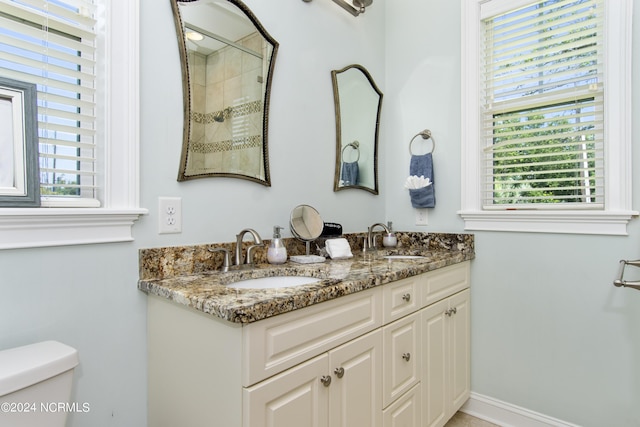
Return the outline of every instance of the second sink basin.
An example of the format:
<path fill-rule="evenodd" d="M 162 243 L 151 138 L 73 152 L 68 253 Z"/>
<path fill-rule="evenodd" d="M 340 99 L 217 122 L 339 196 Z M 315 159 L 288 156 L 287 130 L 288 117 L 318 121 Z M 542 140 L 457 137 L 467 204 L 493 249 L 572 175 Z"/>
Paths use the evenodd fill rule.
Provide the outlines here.
<path fill-rule="evenodd" d="M 299 286 L 318 282 L 322 279 L 316 277 L 296 276 L 274 276 L 270 277 L 253 278 L 237 281 L 227 285 L 228 288 L 241 289 L 268 289 Z"/>

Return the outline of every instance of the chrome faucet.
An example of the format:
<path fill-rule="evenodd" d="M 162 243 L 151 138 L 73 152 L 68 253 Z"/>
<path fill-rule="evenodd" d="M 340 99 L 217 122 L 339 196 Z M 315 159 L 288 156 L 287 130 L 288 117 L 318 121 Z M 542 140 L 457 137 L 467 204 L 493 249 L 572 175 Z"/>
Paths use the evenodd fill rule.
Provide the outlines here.
<path fill-rule="evenodd" d="M 265 246 L 260 236 L 255 230 L 251 229 L 244 229 L 236 236 L 237 238 L 234 259 L 234 264 L 239 266 L 243 264 L 253 264 L 253 254 L 252 250 L 257 247 Z M 248 247 L 246 260 L 243 263 L 242 250 L 242 244 L 245 233 L 250 233 L 255 243 L 255 244 Z"/>
<path fill-rule="evenodd" d="M 369 250 L 374 250 L 376 249 L 376 245 L 375 236 L 374 237 L 373 231 L 375 227 L 382 227 L 388 235 L 390 232 L 389 228 L 385 225 L 381 223 L 376 223 L 374 224 L 368 228 L 367 239 L 367 245 Z"/>

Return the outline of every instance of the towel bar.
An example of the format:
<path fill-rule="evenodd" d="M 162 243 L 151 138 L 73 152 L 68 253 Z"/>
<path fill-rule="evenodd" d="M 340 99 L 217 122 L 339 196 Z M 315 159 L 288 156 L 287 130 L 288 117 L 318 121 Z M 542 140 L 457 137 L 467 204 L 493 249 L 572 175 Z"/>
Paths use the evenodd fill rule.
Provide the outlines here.
<path fill-rule="evenodd" d="M 415 135 L 411 140 L 409 146 L 409 151 L 412 156 L 413 154 L 412 147 L 413 141 L 414 141 L 416 137 L 421 136 L 424 140 L 431 139 L 432 143 L 432 148 L 430 152 L 432 154 L 435 149 L 435 141 L 433 138 L 431 131 L 427 129 L 426 129 L 421 132 Z"/>
<path fill-rule="evenodd" d="M 613 285 L 617 287 L 627 287 L 635 289 L 640 290 L 640 281 L 629 281 L 623 280 L 624 272 L 626 265 L 630 265 L 636 267 L 640 267 L 640 260 L 632 260 L 634 261 L 626 260 L 620 260 L 620 267 L 619 272 L 618 279 L 614 280 Z"/>

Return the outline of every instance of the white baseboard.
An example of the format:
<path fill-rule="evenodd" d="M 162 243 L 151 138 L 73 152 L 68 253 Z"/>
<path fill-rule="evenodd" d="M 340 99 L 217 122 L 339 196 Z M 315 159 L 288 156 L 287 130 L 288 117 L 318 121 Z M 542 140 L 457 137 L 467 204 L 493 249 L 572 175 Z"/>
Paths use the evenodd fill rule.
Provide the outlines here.
<path fill-rule="evenodd" d="M 514 405 L 495 399 L 472 392 L 468 401 L 462 407 L 460 411 L 473 416 L 503 427 L 579 427 L 578 425 L 570 423 L 557 419 Z"/>

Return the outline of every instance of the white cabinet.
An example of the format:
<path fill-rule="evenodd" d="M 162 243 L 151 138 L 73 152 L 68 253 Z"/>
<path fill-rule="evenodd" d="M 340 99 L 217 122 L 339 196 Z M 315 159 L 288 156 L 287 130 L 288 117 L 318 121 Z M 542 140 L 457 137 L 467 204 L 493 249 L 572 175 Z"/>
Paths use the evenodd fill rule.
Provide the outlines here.
<path fill-rule="evenodd" d="M 417 312 L 391 323 L 383 328 L 384 358 L 383 393 L 383 405 L 386 407 L 420 381 L 420 372 L 421 368 L 420 357 L 421 350 L 420 343 L 420 316 Z"/>
<path fill-rule="evenodd" d="M 418 384 L 411 389 L 384 410 L 383 417 L 384 427 L 417 427 L 421 426 L 421 385 Z"/>
<path fill-rule="evenodd" d="M 423 286 L 425 275 L 418 275 L 386 284 L 383 288 L 383 321 L 385 325 L 391 322 L 418 310 L 421 308 L 421 290 Z"/>
<path fill-rule="evenodd" d="M 451 321 L 450 332 L 450 341 L 449 345 L 450 353 L 450 363 L 449 367 L 450 373 L 449 386 L 446 390 L 452 404 L 450 414 L 451 417 L 468 399 L 470 394 L 470 290 L 465 290 L 449 298 L 450 306 L 453 310 L 453 314 L 450 317 Z"/>
<path fill-rule="evenodd" d="M 362 426 L 381 427 L 382 411 L 382 365 L 383 361 L 382 352 L 382 333 L 379 329 L 329 352 L 329 366 L 332 379 L 329 389 L 329 427 L 345 427 Z"/>
<path fill-rule="evenodd" d="M 432 427 L 447 419 L 446 400 L 444 389 L 447 382 L 447 373 L 445 367 L 448 355 L 447 346 L 447 331 L 445 313 L 448 309 L 448 301 L 444 300 L 434 304 L 422 310 L 422 326 L 423 334 L 422 338 L 423 364 L 424 375 L 426 380 L 423 386 L 424 390 L 423 407 L 424 425 Z"/>
<path fill-rule="evenodd" d="M 423 411 L 424 425 L 430 427 L 442 427 L 464 403 L 468 399 L 470 391 L 470 326 L 469 289 L 433 304 L 422 310 L 422 323 L 423 403 Z"/>
<path fill-rule="evenodd" d="M 282 373 L 244 390 L 244 425 L 254 427 L 339 427 L 362 426 L 380 427 L 382 416 L 381 396 L 382 358 L 380 354 L 382 342 L 382 332 L 377 330 L 308 361 L 289 369 Z"/>
<path fill-rule="evenodd" d="M 469 287 L 470 285 L 470 266 L 468 262 L 452 265 L 429 272 L 420 276 L 423 279 L 421 296 L 422 300 L 421 307 L 426 307 L 451 295 Z"/>
<path fill-rule="evenodd" d="M 464 262 L 245 325 L 233 324 L 151 294 L 148 299 L 149 427 L 172 427 L 176 425 L 242 427 L 402 427 L 443 426 L 469 396 L 469 262 Z"/>
<path fill-rule="evenodd" d="M 256 427 L 328 427 L 328 392 L 320 380 L 328 371 L 328 358 L 326 354 L 289 369 L 284 373 L 264 381 L 258 385 L 244 390 L 244 425 Z"/>
<path fill-rule="evenodd" d="M 374 288 L 294 311 L 249 324 L 242 328 L 244 361 L 243 372 L 243 386 L 247 387 L 273 375 L 375 329 L 382 325 L 382 297 L 380 289 Z"/>

